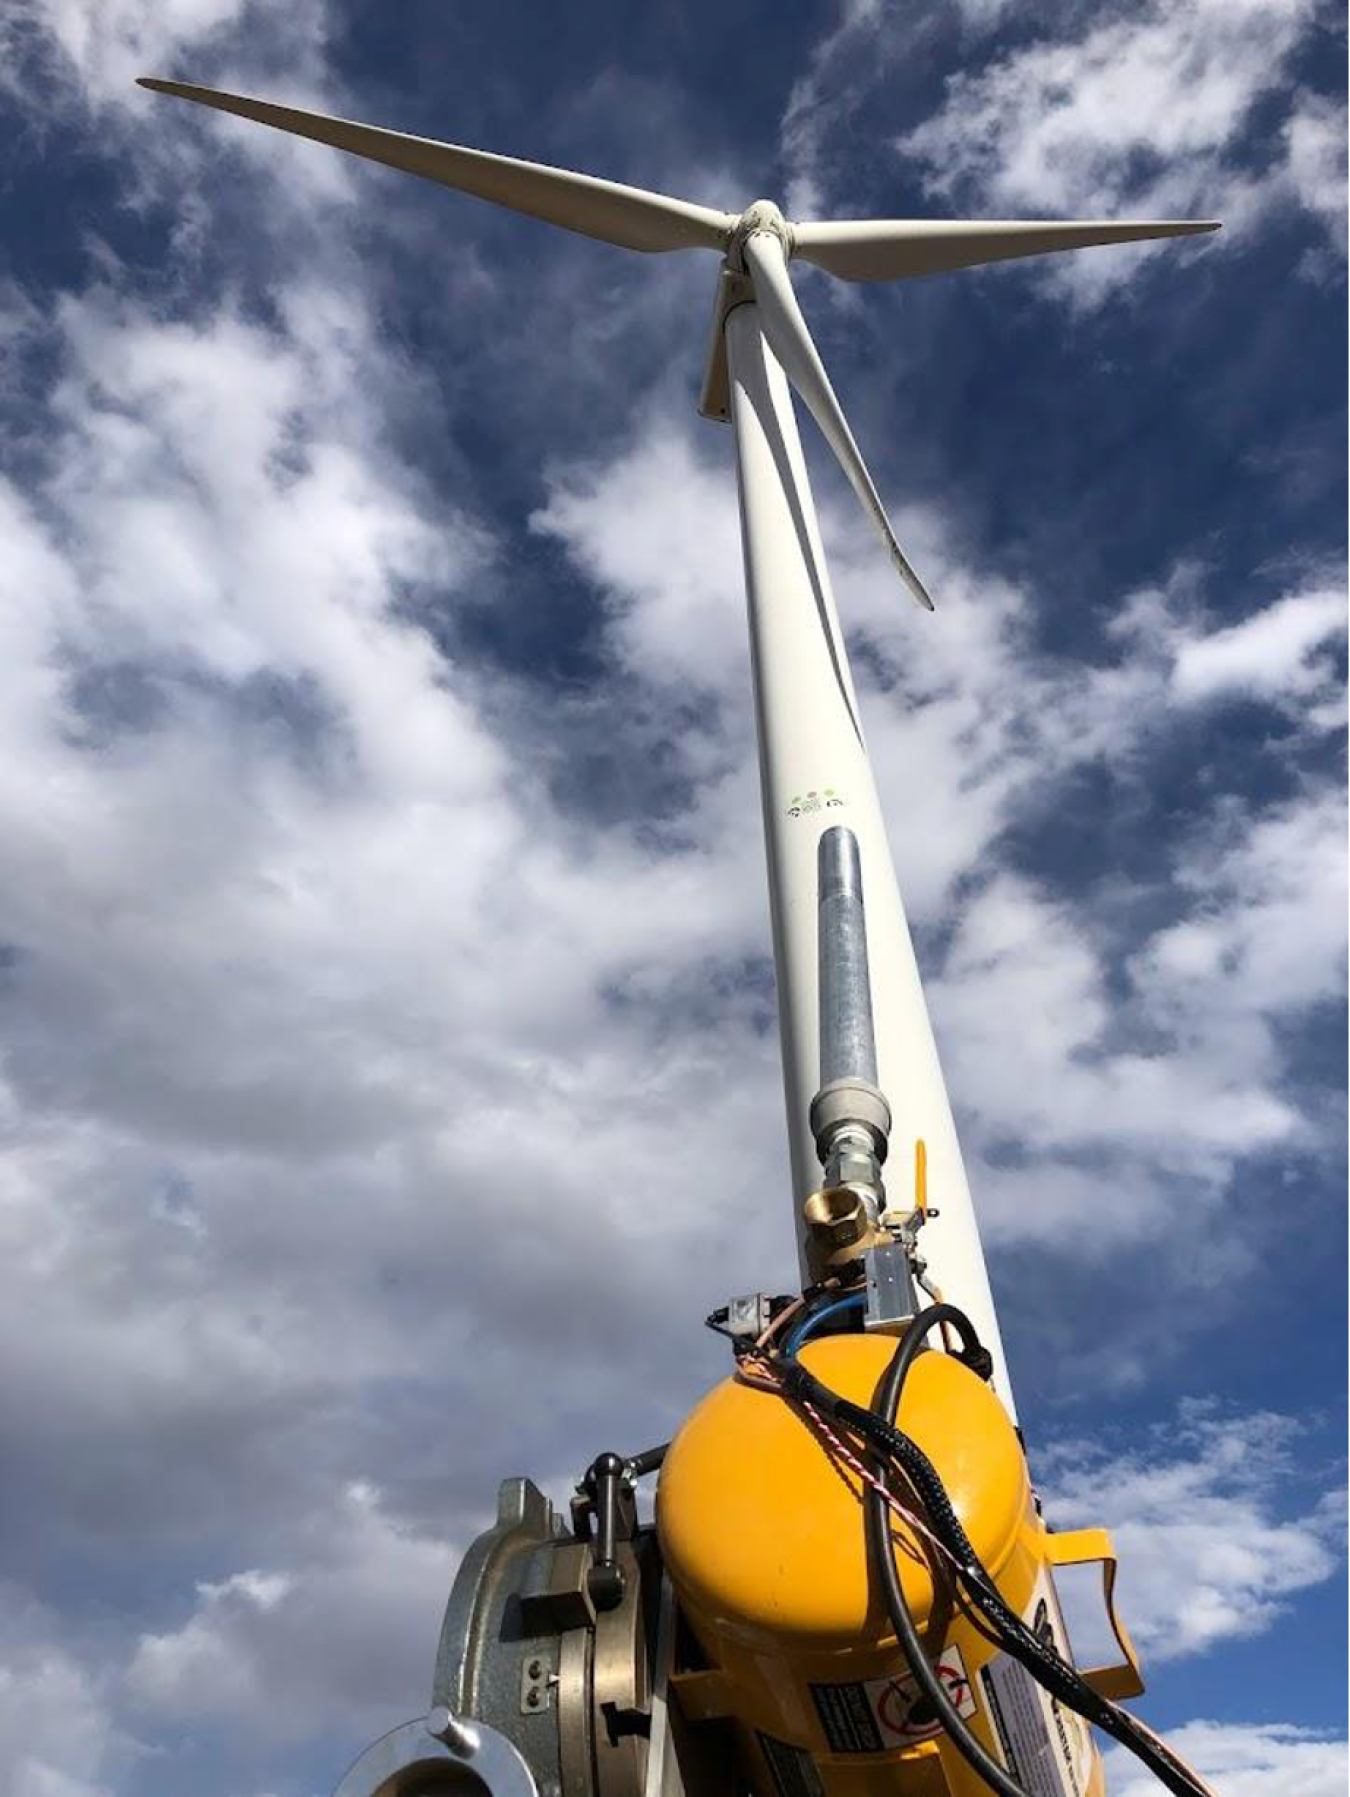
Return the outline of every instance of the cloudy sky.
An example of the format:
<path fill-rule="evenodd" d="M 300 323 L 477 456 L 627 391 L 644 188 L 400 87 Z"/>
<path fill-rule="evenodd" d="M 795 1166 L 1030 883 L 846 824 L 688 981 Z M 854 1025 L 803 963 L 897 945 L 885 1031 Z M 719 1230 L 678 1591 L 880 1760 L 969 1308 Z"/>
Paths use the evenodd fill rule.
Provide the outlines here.
<path fill-rule="evenodd" d="M 651 186 L 734 211 L 768 193 L 797 215 L 1216 215 L 1221 237 L 869 290 L 803 273 L 798 290 L 873 471 L 940 608 L 923 618 L 898 588 L 848 489 L 806 433 L 872 748 L 982 1222 L 1033 1464 L 1060 1521 L 1111 1523 L 1125 1560 L 1119 1595 L 1151 1675 L 1146 1713 L 1236 1797 L 1332 1797 L 1343 1790 L 1344 835 L 1344 48 L 1340 8 L 1307 0 L 769 5 L 596 0 L 559 11 L 498 0 L 11 0 L 0 24 L 4 175 L 1 763 L 5 1300 L 0 1305 L 0 1790 L 31 1797 L 322 1797 L 368 1738 L 425 1706 L 438 1615 L 460 1550 L 490 1515 L 499 1478 L 529 1470 L 557 1496 L 597 1449 L 660 1440 L 724 1364 L 700 1317 L 732 1291 L 789 1284 L 793 1260 L 729 439 L 694 415 L 714 269 L 705 257 L 637 258 L 134 88 L 139 72 L 196 79 Z M 1113 1761 L 1112 1797 L 1146 1789 Z"/>

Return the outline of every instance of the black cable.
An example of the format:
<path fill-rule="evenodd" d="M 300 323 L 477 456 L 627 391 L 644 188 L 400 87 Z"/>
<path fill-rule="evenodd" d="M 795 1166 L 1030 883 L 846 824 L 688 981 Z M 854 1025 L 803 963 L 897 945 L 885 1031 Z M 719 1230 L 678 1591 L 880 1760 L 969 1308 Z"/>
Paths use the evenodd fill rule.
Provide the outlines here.
<path fill-rule="evenodd" d="M 1197 1788 L 1193 1778 L 1167 1751 L 1135 1728 L 1133 1718 L 1091 1690 L 1074 1668 L 1053 1651 L 1008 1607 L 976 1555 L 958 1522 L 954 1546 L 966 1549 L 971 1564 L 962 1581 L 970 1587 L 973 1572 L 975 1589 L 968 1591 L 1001 1633 L 1006 1650 L 1064 1702 L 1138 1755 L 1169 1789 L 1184 1797 L 1191 1797 Z M 954 1323 L 968 1349 L 975 1332 L 961 1312 L 943 1317 L 954 1308 L 938 1304 L 918 1317 L 894 1355 L 876 1399 L 874 1412 L 898 1435 L 895 1422 L 904 1381 L 932 1329 L 944 1319 Z"/>
<path fill-rule="evenodd" d="M 1030 1797 L 1025 1788 L 1008 1775 L 969 1727 L 928 1658 L 921 1635 L 908 1608 L 890 1537 L 889 1507 L 882 1492 L 869 1485 L 865 1495 L 865 1528 L 869 1552 L 892 1626 L 915 1681 L 929 1701 L 942 1726 L 955 1747 L 997 1797 Z M 952 1306 L 933 1306 L 907 1331 L 892 1362 L 876 1404 L 883 1420 L 890 1423 L 904 1379 L 930 1328 L 947 1319 L 957 1327 L 967 1350 L 980 1348 L 970 1321 Z M 800 1367 L 801 1380 L 792 1383 L 818 1383 Z M 877 1455 L 883 1474 L 886 1469 L 885 1458 Z M 933 1471 L 933 1483 L 942 1489 Z"/>
<path fill-rule="evenodd" d="M 935 1530 L 960 1562 L 960 1576 L 968 1594 L 994 1626 L 1003 1648 L 1054 1696 L 1135 1753 L 1177 1797 L 1193 1797 L 1198 1788 L 1190 1774 L 1162 1753 L 1150 1738 L 1135 1728 L 1132 1717 L 1093 1691 L 1070 1664 L 1029 1629 L 1023 1620 L 1009 1607 L 975 1553 L 945 1494 L 934 1468 L 914 1442 L 897 1430 L 887 1415 L 868 1414 L 872 1422 L 881 1421 L 892 1445 L 906 1444 L 901 1464 L 919 1474 L 915 1481 L 935 1523 Z M 904 1379 L 920 1349 L 920 1337 L 943 1319 L 938 1315 L 922 1314 L 892 1363 L 899 1376 L 893 1392 L 896 1405 Z M 936 1484 L 942 1497 L 934 1515 L 929 1484 Z"/>
<path fill-rule="evenodd" d="M 941 1678 L 929 1660 L 905 1596 L 890 1536 L 889 1507 L 882 1492 L 869 1484 L 865 1493 L 865 1529 L 872 1565 L 879 1580 L 889 1620 L 915 1680 L 927 1698 L 950 1741 L 997 1797 L 1029 1797 L 1027 1790 L 1007 1774 L 965 1722 Z"/>
<path fill-rule="evenodd" d="M 1035 1635 L 1007 1604 L 973 1548 L 934 1467 L 918 1444 L 875 1412 L 858 1406 L 823 1386 L 802 1368 L 784 1365 L 779 1372 L 790 1394 L 804 1397 L 829 1411 L 872 1445 L 893 1456 L 917 1490 L 936 1532 L 957 1564 L 958 1572 L 970 1595 L 993 1624 L 1004 1648 L 1069 1705 L 1095 1720 L 1104 1703 L 1081 1682 L 1074 1669 Z M 897 1353 L 902 1375 L 912 1366 L 924 1334 L 942 1319 L 943 1305 L 920 1314 Z"/>
<path fill-rule="evenodd" d="M 1024 1790 L 993 1757 L 963 1719 L 928 1657 L 908 1605 L 890 1541 L 889 1508 L 882 1492 L 869 1485 L 865 1495 L 867 1537 L 874 1564 L 880 1576 L 887 1611 L 916 1681 L 927 1695 L 954 1746 L 998 1797 L 1027 1797 Z M 980 1348 L 973 1324 L 953 1306 L 942 1304 L 932 1307 L 905 1332 L 874 1400 L 874 1411 L 893 1428 L 903 1384 L 932 1327 L 946 1320 L 956 1328 L 968 1353 Z"/>
<path fill-rule="evenodd" d="M 968 1596 L 993 1626 L 1000 1645 L 1054 1696 L 1132 1751 L 1176 1797 L 1195 1797 L 1201 1789 L 1187 1769 L 1136 1726 L 1131 1715 L 1092 1690 L 1070 1664 L 1032 1632 L 1006 1602 L 969 1541 L 938 1474 L 920 1447 L 893 1424 L 903 1383 L 932 1328 L 947 1320 L 961 1335 L 964 1351 L 960 1357 L 978 1368 L 987 1357 L 968 1318 L 953 1306 L 938 1303 L 923 1311 L 906 1330 L 879 1391 L 875 1409 L 864 1409 L 819 1383 L 800 1363 L 779 1358 L 776 1369 L 788 1395 L 806 1399 L 841 1421 L 873 1449 L 893 1458 L 913 1484 L 927 1511 L 935 1533 L 956 1562 L 958 1577 Z M 884 1500 L 876 1493 L 876 1502 L 885 1510 Z"/>

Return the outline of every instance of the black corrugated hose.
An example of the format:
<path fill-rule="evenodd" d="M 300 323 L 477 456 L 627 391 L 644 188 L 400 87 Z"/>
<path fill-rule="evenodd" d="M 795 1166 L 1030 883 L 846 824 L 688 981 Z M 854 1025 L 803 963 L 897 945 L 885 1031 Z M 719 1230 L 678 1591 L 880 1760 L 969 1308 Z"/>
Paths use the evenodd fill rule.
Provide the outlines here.
<path fill-rule="evenodd" d="M 1211 1797 L 1190 1771 L 1136 1725 L 1130 1714 L 1092 1690 L 1068 1662 L 1036 1636 L 1006 1603 L 973 1548 L 934 1467 L 918 1445 L 894 1425 L 904 1381 L 932 1329 L 944 1321 L 955 1327 L 964 1345 L 960 1358 L 983 1372 L 989 1360 L 968 1317 L 954 1306 L 938 1303 L 923 1311 L 906 1330 L 869 1411 L 827 1388 L 795 1360 L 776 1356 L 774 1365 L 788 1396 L 810 1401 L 862 1438 L 882 1465 L 897 1464 L 922 1500 L 933 1531 L 956 1562 L 955 1573 L 971 1603 L 983 1614 L 999 1644 L 1053 1696 L 1131 1750 L 1176 1797 Z M 888 1505 L 880 1492 L 870 1488 L 865 1495 L 865 1520 L 869 1550 L 893 1628 L 920 1687 L 932 1703 L 953 1743 L 998 1797 L 1026 1797 L 966 1726 L 930 1663 L 906 1603 L 890 1540 Z"/>

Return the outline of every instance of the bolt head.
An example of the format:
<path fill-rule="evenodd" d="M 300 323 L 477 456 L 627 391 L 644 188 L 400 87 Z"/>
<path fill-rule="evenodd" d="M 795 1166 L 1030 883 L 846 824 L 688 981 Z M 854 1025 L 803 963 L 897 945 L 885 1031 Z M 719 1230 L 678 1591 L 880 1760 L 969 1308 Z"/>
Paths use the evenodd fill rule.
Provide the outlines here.
<path fill-rule="evenodd" d="M 435 1705 L 424 1720 L 428 1734 L 444 1743 L 457 1756 L 469 1759 L 476 1751 L 479 1744 L 479 1736 L 469 1724 L 459 1718 L 446 1705 Z"/>

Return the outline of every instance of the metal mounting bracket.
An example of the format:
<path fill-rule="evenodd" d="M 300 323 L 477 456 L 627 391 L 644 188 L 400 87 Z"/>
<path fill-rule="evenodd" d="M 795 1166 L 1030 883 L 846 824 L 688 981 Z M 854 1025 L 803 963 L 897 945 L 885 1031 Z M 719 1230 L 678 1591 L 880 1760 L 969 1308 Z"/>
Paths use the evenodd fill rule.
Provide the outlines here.
<path fill-rule="evenodd" d="M 715 298 L 704 378 L 698 409 L 701 416 L 723 423 L 730 422 L 730 391 L 725 339 L 725 320 L 735 307 L 754 301 L 754 291 L 749 277 L 724 266 L 721 272 Z"/>

